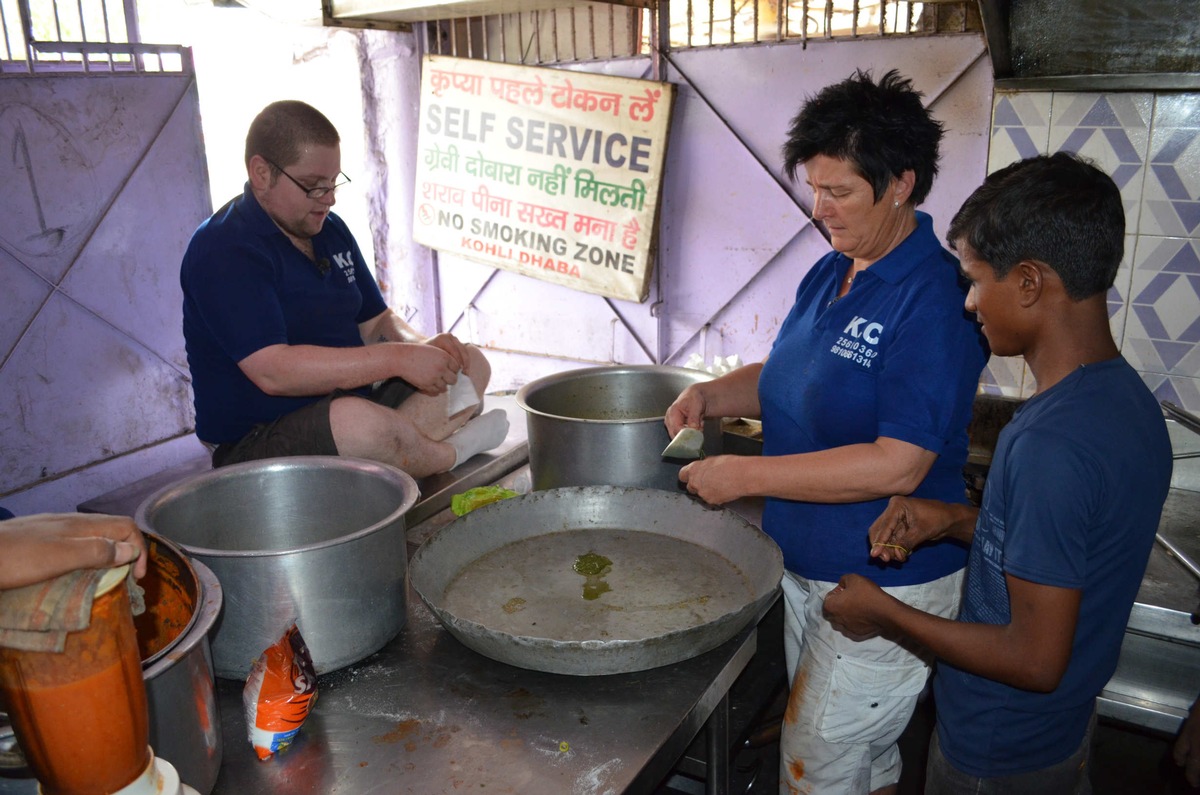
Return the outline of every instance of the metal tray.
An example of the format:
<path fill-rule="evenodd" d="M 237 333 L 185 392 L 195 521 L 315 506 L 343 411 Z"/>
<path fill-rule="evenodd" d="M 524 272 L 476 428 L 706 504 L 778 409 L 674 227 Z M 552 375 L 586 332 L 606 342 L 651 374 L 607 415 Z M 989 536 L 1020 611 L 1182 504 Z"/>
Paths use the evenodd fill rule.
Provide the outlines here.
<path fill-rule="evenodd" d="M 412 584 L 424 603 L 454 637 L 476 651 L 498 661 L 533 670 L 576 675 L 603 675 L 651 669 L 697 656 L 733 637 L 764 609 L 778 587 L 783 571 L 782 555 L 775 542 L 743 518 L 727 510 L 707 510 L 684 494 L 653 489 L 594 486 L 545 490 L 487 505 L 455 520 L 425 542 L 409 562 Z M 589 575 L 587 562 L 611 563 Z"/>

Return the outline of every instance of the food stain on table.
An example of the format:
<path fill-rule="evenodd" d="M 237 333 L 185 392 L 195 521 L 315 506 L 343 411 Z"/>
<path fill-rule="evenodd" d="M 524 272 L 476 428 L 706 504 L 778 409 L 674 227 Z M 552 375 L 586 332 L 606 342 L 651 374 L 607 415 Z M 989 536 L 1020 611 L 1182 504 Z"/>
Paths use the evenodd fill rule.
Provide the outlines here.
<path fill-rule="evenodd" d="M 415 719 L 407 719 L 397 723 L 396 727 L 390 731 L 376 736 L 372 739 L 377 743 L 395 743 L 410 737 L 420 728 L 420 721 Z"/>
<path fill-rule="evenodd" d="M 443 748 L 450 744 L 454 735 L 462 729 L 458 725 L 442 726 L 432 725 L 426 733 L 420 734 L 422 727 L 422 722 L 416 718 L 399 721 L 391 731 L 372 737 L 373 741 L 378 744 L 392 744 L 402 742 L 406 752 L 414 752 L 423 744 L 430 745 L 435 748 Z"/>
<path fill-rule="evenodd" d="M 518 719 L 528 719 L 535 716 L 545 716 L 545 702 L 543 698 L 524 688 L 517 688 L 507 694 L 514 717 Z"/>
<path fill-rule="evenodd" d="M 572 567 L 575 572 L 585 577 L 582 595 L 585 600 L 594 600 L 612 589 L 603 578 L 612 571 L 612 561 L 608 558 L 593 551 L 577 557 Z"/>

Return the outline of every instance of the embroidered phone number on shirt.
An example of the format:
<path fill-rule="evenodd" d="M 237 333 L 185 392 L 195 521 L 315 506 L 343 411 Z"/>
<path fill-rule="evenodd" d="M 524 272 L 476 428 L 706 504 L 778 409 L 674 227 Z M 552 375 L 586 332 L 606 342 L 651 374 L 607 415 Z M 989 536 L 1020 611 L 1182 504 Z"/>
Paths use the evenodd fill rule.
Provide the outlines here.
<path fill-rule="evenodd" d="M 837 341 L 831 348 L 830 352 L 842 358 L 849 359 L 865 368 L 870 368 L 873 360 L 878 356 L 878 351 L 860 342 L 844 337 L 839 337 Z"/>

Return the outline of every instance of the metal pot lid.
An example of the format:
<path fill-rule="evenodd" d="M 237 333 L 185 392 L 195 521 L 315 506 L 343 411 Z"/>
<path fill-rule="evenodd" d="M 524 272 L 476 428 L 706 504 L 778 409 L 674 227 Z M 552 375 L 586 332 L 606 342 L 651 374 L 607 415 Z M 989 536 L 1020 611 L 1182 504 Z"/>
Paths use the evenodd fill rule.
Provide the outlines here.
<path fill-rule="evenodd" d="M 452 522 L 422 545 L 410 563 L 411 580 L 421 599 L 455 637 L 474 650 L 499 661 L 533 670 L 580 675 L 624 673 L 676 663 L 714 648 L 740 632 L 773 599 L 784 569 L 778 545 L 754 526 L 731 511 L 707 511 L 682 494 L 660 490 L 595 486 L 546 490 L 484 506 Z"/>

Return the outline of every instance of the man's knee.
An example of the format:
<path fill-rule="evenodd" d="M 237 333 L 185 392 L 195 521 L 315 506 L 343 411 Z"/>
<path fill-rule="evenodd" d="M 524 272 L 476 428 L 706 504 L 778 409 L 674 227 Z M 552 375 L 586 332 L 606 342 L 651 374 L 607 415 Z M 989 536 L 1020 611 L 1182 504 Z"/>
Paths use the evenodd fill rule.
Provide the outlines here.
<path fill-rule="evenodd" d="M 424 435 L 410 416 L 401 410 L 395 410 L 366 399 L 340 398 L 332 402 L 330 408 L 330 428 L 341 455 L 361 455 L 374 458 L 377 450 L 384 449 L 411 448 L 421 442 Z"/>
<path fill-rule="evenodd" d="M 340 455 L 359 455 L 363 449 L 364 440 L 379 439 L 390 433 L 390 429 L 378 414 L 380 407 L 365 399 L 353 396 L 344 396 L 335 399 L 330 403 L 329 416 L 330 430 Z"/>
<path fill-rule="evenodd" d="M 469 360 L 469 372 L 472 381 L 480 392 L 484 391 L 490 380 L 491 370 L 490 364 L 480 348 L 474 345 L 467 345 Z"/>

